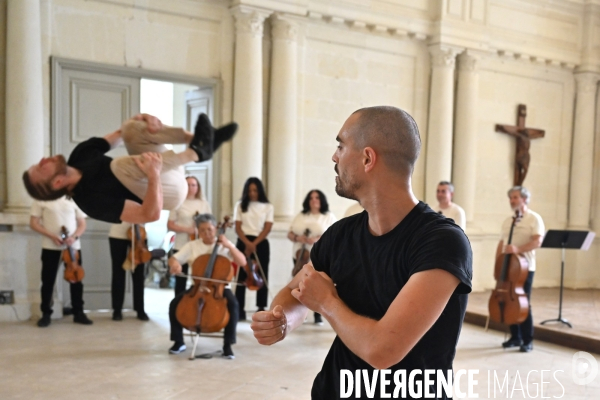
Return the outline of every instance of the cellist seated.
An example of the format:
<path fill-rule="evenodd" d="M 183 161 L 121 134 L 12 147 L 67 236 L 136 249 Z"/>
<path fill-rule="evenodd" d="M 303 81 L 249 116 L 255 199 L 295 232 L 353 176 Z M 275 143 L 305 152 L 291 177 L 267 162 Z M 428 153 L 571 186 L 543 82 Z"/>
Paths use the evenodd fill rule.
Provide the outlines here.
<path fill-rule="evenodd" d="M 220 235 L 217 241 L 216 232 L 216 219 L 210 214 L 203 214 L 197 217 L 199 239 L 188 242 L 176 253 L 169 260 L 170 273 L 175 274 L 181 273 L 183 263 L 191 265 L 199 257 L 206 254 L 210 255 L 213 251 L 215 245 L 219 246 L 218 254 L 225 257 L 241 266 L 246 265 L 246 258 L 225 235 Z M 228 286 L 224 290 L 224 296 L 227 300 L 227 308 L 230 316 L 229 321 L 225 327 L 224 331 L 223 358 L 234 359 L 234 354 L 230 346 L 236 343 L 236 326 L 239 318 L 238 301 Z M 170 339 L 175 343 L 169 350 L 169 354 L 177 354 L 187 350 L 183 340 L 183 328 L 176 316 L 177 306 L 186 292 L 182 292 L 171 301 L 169 311 L 171 330 Z"/>

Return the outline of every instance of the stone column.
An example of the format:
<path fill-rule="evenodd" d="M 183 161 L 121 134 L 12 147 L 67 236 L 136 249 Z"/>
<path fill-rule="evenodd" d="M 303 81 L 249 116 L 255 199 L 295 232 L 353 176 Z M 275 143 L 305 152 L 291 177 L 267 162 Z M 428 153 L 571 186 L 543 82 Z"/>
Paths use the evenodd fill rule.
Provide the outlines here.
<path fill-rule="evenodd" d="M 291 219 L 296 209 L 295 196 L 297 153 L 297 54 L 297 24 L 290 20 L 276 15 L 272 20 L 272 35 L 273 39 L 271 65 L 270 106 L 269 121 L 268 156 L 268 176 L 269 198 L 274 205 L 275 215 L 278 219 Z"/>
<path fill-rule="evenodd" d="M 479 79 L 478 66 L 478 57 L 466 50 L 458 58 L 458 79 L 456 105 L 456 118 L 454 140 L 452 179 L 455 189 L 454 201 L 465 210 L 467 221 L 472 221 L 474 216 L 477 160 L 477 113 Z"/>
<path fill-rule="evenodd" d="M 22 183 L 21 174 L 33 164 L 39 162 L 44 153 L 44 120 L 42 74 L 40 0 L 8 0 L 7 5 L 6 87 L 6 146 L 8 203 L 6 212 L 27 212 L 31 201 Z"/>
<path fill-rule="evenodd" d="M 597 84 L 599 79 L 599 74 L 584 72 L 575 74 L 576 84 L 576 101 L 571 168 L 570 175 L 569 210 L 569 228 L 588 229 L 590 221 L 590 213 L 593 177 L 594 135 Z"/>
<path fill-rule="evenodd" d="M 239 130 L 232 143 L 232 199 L 234 203 L 238 200 L 243 188 L 244 183 L 248 177 L 257 177 L 262 179 L 263 154 L 263 83 L 262 54 L 263 22 L 267 15 L 246 7 L 238 7 L 233 10 L 236 31 L 233 109 L 233 120 L 239 124 Z"/>
<path fill-rule="evenodd" d="M 436 194 L 437 183 L 442 180 L 450 180 L 452 171 L 453 119 L 454 68 L 456 51 L 452 49 L 437 47 L 430 47 L 432 69 L 430 87 L 430 99 L 427 143 L 425 181 L 426 186 L 425 190 L 426 196 L 425 200 L 428 204 L 437 205 Z"/>

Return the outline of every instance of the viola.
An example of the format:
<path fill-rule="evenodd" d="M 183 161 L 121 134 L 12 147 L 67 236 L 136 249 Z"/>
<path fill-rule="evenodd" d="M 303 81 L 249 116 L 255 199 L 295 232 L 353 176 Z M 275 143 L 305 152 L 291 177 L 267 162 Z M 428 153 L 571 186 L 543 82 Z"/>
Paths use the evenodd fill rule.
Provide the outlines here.
<path fill-rule="evenodd" d="M 292 271 L 292 276 L 295 276 L 303 267 L 303 266 L 309 262 L 310 253 L 306 247 L 306 243 L 303 243 L 300 249 L 296 253 L 296 259 L 294 267 Z M 307 237 L 310 235 L 310 230 L 307 228 L 304 233 L 304 236 Z"/>
<path fill-rule="evenodd" d="M 189 234 L 189 239 L 190 241 L 197 240 L 198 238 L 198 232 L 197 228 L 198 228 L 197 218 L 200 214 L 197 210 L 196 212 L 192 218 L 193 218 L 196 229 L 194 233 L 193 234 Z"/>
<path fill-rule="evenodd" d="M 496 282 L 496 286 L 490 297 L 488 306 L 490 319 L 493 321 L 509 325 L 522 323 L 527 317 L 529 310 L 529 304 L 528 299 L 523 287 L 528 275 L 528 263 L 524 256 L 517 254 L 502 254 L 496 259 L 494 275 Z M 522 217 L 521 212 L 517 210 L 513 219 L 507 244 L 511 244 L 514 228 L 516 224 Z"/>
<path fill-rule="evenodd" d="M 215 243 L 212 253 L 199 256 L 192 264 L 193 287 L 184 294 L 179 303 L 176 310 L 176 318 L 182 326 L 191 331 L 198 333 L 202 332 L 206 333 L 217 332 L 226 326 L 230 318 L 227 308 L 227 301 L 223 294 L 225 286 L 233 277 L 233 268 L 229 259 L 218 254 L 219 243 Z M 217 237 L 224 233 L 229 223 L 229 217 L 225 217 L 224 222 L 219 225 Z"/>
<path fill-rule="evenodd" d="M 72 248 L 68 244 L 62 253 L 62 258 L 65 264 L 64 277 L 65 280 L 71 283 L 76 283 L 82 281 L 85 275 L 83 267 L 80 265 L 79 260 L 80 262 L 79 252 Z M 65 226 L 61 226 L 61 238 L 64 242 L 69 236 L 68 230 Z"/>
<path fill-rule="evenodd" d="M 245 268 L 247 275 L 245 282 L 245 286 L 250 290 L 256 291 L 260 289 L 264 286 L 264 281 L 260 273 L 259 268 L 255 260 L 251 257 L 247 257 L 247 262 Z"/>
<path fill-rule="evenodd" d="M 138 264 L 144 264 L 151 260 L 152 256 L 151 252 L 148 249 L 146 243 L 147 236 L 145 228 L 137 224 L 133 224 L 131 228 L 127 233 L 128 237 L 131 241 L 131 245 L 125 262 L 123 265 L 124 269 L 133 271 Z"/>

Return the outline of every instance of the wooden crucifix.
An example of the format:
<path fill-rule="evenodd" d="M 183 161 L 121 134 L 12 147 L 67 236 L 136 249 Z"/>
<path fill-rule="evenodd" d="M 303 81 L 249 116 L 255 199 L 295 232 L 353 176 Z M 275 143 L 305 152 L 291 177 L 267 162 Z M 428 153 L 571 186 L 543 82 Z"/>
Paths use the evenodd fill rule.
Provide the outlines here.
<path fill-rule="evenodd" d="M 535 139 L 544 137 L 546 131 L 538 129 L 525 127 L 526 111 L 526 105 L 520 104 L 519 103 L 518 108 L 517 125 L 515 126 L 496 124 L 495 131 L 507 134 L 516 137 L 516 150 L 515 159 L 514 182 L 514 186 L 521 186 L 527 173 L 530 161 L 530 156 L 529 152 L 531 139 Z"/>

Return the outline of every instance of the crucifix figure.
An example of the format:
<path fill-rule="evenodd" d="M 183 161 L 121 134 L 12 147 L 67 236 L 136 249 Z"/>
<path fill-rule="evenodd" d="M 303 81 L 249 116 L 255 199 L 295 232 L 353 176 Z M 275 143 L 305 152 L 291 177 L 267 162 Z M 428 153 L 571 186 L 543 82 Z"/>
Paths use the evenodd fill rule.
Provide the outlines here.
<path fill-rule="evenodd" d="M 514 185 L 517 186 L 521 186 L 527 173 L 530 160 L 530 156 L 529 152 L 531 139 L 535 139 L 544 137 L 546 131 L 538 129 L 525 127 L 526 109 L 526 105 L 520 104 L 518 107 L 518 112 L 517 125 L 515 126 L 496 124 L 495 131 L 505 133 L 515 137 L 517 144 L 515 158 Z"/>

